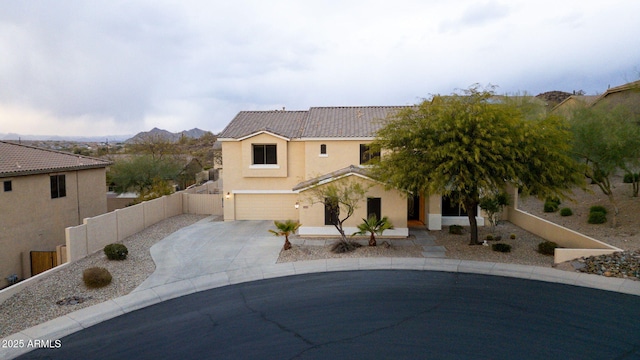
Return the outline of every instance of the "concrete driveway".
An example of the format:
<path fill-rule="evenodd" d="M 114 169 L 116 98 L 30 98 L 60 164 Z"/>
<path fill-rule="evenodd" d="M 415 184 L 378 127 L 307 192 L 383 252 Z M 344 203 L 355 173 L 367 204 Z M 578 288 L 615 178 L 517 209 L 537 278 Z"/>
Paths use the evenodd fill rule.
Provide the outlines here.
<path fill-rule="evenodd" d="M 228 222 L 214 221 L 210 217 L 191 226 L 182 229 L 172 234 L 151 248 L 151 254 L 156 264 L 156 271 L 134 291 L 140 291 L 184 280 L 201 278 L 210 275 L 229 272 L 231 277 L 262 273 L 259 268 L 274 265 L 284 242 L 284 238 L 276 237 L 267 231 L 275 228 L 272 221 L 242 221 Z"/>

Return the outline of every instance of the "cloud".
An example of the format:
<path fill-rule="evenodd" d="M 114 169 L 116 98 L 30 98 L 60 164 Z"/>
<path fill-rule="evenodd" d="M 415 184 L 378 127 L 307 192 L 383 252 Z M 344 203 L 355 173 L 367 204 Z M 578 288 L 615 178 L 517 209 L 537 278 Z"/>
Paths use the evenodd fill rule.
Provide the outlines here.
<path fill-rule="evenodd" d="M 455 32 L 470 28 L 479 27 L 488 24 L 490 24 L 507 17 L 509 14 L 510 10 L 509 6 L 493 1 L 480 4 L 475 3 L 470 5 L 457 17 L 451 20 L 445 20 L 440 25 L 440 32 Z"/>
<path fill-rule="evenodd" d="M 35 2 L 3 2 L 0 25 L 0 107 L 13 118 L 0 118 L 0 133 L 13 132 L 23 124 L 29 124 L 40 133 L 77 134 L 81 131 L 114 133 L 137 132 L 156 126 L 175 131 L 194 127 L 220 131 L 240 110 L 305 109 L 311 106 L 352 105 L 390 105 L 414 103 L 432 93 L 446 94 L 474 83 L 497 84 L 503 92 L 583 89 L 592 93 L 637 77 L 634 71 L 640 66 L 639 22 L 634 17 L 640 10 L 640 3 L 617 0 L 607 3 L 587 0 L 578 2 L 536 1 L 422 1 L 416 0 L 380 1 L 334 0 L 307 2 L 287 0 L 261 1 L 243 0 L 210 2 L 197 0 L 146 2 L 61 0 L 54 7 Z"/>

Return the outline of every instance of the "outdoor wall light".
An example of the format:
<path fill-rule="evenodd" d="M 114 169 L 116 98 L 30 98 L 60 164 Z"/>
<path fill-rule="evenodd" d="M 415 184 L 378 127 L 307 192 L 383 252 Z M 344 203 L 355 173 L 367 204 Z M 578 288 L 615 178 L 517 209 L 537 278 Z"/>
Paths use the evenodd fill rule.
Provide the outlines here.
<path fill-rule="evenodd" d="M 298 209 L 299 207 L 299 202 L 296 202 L 295 205 L 295 209 Z"/>
<path fill-rule="evenodd" d="M 227 192 L 226 197 L 226 199 L 230 199 L 230 192 Z"/>

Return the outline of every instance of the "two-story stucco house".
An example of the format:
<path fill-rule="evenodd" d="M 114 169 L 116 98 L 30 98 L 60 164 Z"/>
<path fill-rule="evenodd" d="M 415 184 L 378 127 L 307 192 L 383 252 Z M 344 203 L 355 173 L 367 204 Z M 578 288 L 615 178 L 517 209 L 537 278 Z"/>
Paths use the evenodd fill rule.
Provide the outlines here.
<path fill-rule="evenodd" d="M 322 203 L 311 204 L 307 191 L 317 184 L 324 184 L 347 178 L 367 185 L 368 193 L 353 216 L 345 224 L 346 233 L 354 232 L 358 224 L 371 213 L 389 217 L 396 229 L 384 233 L 389 236 L 408 236 L 408 223 L 422 223 L 432 230 L 440 230 L 443 225 L 468 223 L 466 216 L 457 205 L 453 207 L 436 194 L 428 197 L 413 196 L 396 189 L 385 190 L 384 179 L 372 179 L 367 175 L 366 164 L 372 156 L 380 156 L 370 152 L 368 146 L 374 139 L 377 130 L 381 128 L 385 119 L 403 107 L 381 106 L 377 107 L 323 107 L 311 108 L 307 111 L 244 111 L 239 113 L 217 137 L 222 145 L 223 167 L 224 221 L 241 220 L 278 220 L 291 219 L 300 221 L 299 234 L 317 236 L 338 234 L 329 219 Z"/>
<path fill-rule="evenodd" d="M 19 278 L 32 277 L 29 251 L 54 251 L 57 245 L 65 244 L 65 227 L 80 225 L 84 218 L 95 216 L 107 212 L 106 193 L 106 167 L 111 163 L 103 160 L 13 143 L 0 141 L 0 245 L 3 249 L 0 253 L 0 288 L 8 284 L 7 277 L 14 274 Z"/>

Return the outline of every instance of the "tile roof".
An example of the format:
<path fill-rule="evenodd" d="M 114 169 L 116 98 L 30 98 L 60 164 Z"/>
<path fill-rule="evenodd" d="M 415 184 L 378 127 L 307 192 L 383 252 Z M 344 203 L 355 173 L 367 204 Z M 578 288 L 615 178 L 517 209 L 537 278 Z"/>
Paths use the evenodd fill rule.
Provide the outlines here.
<path fill-rule="evenodd" d="M 260 131 L 268 131 L 287 138 L 298 138 L 304 122 L 307 116 L 308 111 L 240 111 L 234 118 L 218 136 L 218 138 L 233 138 L 238 139 Z"/>
<path fill-rule="evenodd" d="M 0 141 L 0 178 L 55 172 L 88 169 L 105 167 L 111 164 L 109 161 L 68 153 L 8 142 Z"/>
<path fill-rule="evenodd" d="M 324 183 L 331 182 L 345 176 L 353 174 L 358 174 L 369 178 L 369 171 L 365 168 L 353 165 L 334 171 L 318 177 L 301 182 L 294 186 L 292 190 L 295 191 L 301 190 L 303 191 L 311 187 Z"/>
<path fill-rule="evenodd" d="M 390 115 L 402 109 L 407 108 L 404 106 L 366 106 L 362 107 L 314 107 L 309 110 L 309 115 L 301 136 L 304 138 L 325 138 L 368 137 L 375 137 L 376 133 L 383 125 L 386 118 Z"/>
<path fill-rule="evenodd" d="M 268 131 L 291 139 L 298 138 L 344 138 L 353 137 L 360 138 L 364 137 L 368 138 L 373 137 L 383 124 L 383 120 L 395 112 L 406 107 L 404 106 L 365 106 L 361 107 L 313 107 L 306 111 L 240 111 L 218 136 L 220 138 L 229 138 L 238 139 L 262 131 Z"/>

